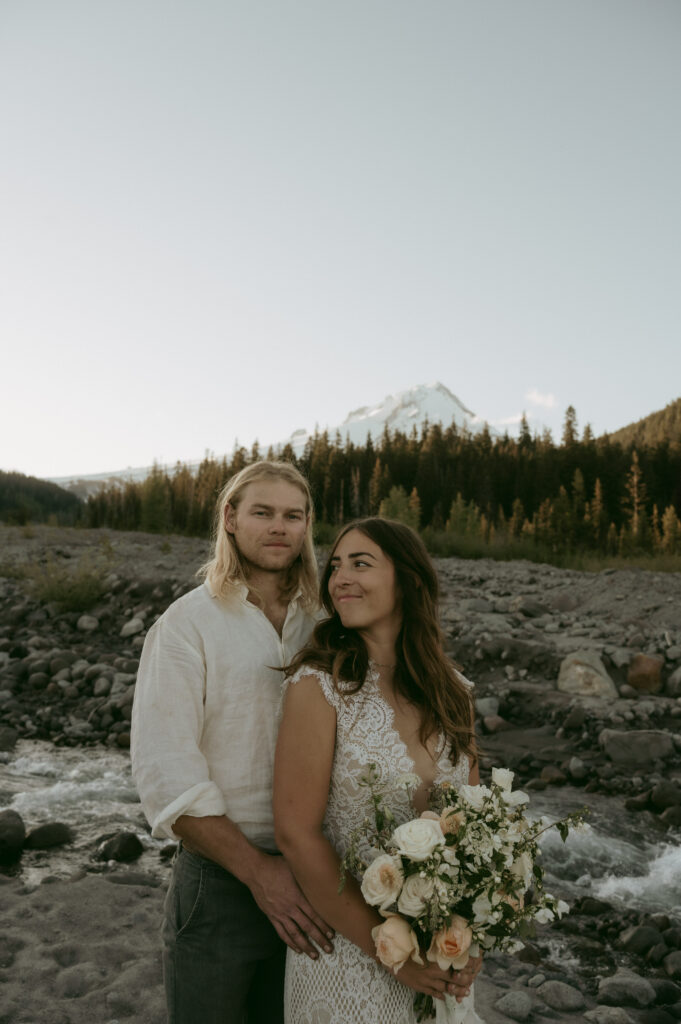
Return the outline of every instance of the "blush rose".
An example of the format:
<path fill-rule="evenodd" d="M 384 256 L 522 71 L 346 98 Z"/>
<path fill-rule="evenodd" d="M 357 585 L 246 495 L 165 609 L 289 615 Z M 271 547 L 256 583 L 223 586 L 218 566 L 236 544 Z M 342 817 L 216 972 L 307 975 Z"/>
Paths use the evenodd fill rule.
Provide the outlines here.
<path fill-rule="evenodd" d="M 378 958 L 382 964 L 392 970 L 396 974 L 406 962 L 410 958 L 422 965 L 423 961 L 420 956 L 418 942 L 415 934 L 406 921 L 398 915 L 389 915 L 382 924 L 372 929 L 372 937 L 375 943 Z"/>
<path fill-rule="evenodd" d="M 434 935 L 427 956 L 428 960 L 437 964 L 443 970 L 453 967 L 458 970 L 464 967 L 468 960 L 472 937 L 472 931 L 466 920 L 458 915 L 454 915 L 448 928 L 442 930 Z"/>

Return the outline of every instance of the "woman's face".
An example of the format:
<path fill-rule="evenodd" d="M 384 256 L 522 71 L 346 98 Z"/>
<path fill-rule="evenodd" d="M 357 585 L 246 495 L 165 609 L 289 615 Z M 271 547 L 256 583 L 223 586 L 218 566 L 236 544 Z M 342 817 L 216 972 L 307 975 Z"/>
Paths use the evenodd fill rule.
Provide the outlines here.
<path fill-rule="evenodd" d="M 344 535 L 335 548 L 331 561 L 331 574 L 328 581 L 329 596 L 344 626 L 360 630 L 367 629 L 381 625 L 388 625 L 399 628 L 402 619 L 401 606 L 393 563 L 377 544 L 356 528 Z"/>

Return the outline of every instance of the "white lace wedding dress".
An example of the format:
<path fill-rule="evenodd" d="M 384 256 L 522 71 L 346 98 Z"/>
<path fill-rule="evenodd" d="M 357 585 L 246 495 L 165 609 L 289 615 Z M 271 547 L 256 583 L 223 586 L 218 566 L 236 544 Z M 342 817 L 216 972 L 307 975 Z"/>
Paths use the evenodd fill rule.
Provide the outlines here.
<path fill-rule="evenodd" d="M 337 712 L 336 745 L 323 832 L 342 858 L 346 852 L 350 835 L 371 813 L 367 789 L 359 784 L 370 763 L 375 765 L 380 789 L 399 824 L 415 816 L 404 787 L 398 783 L 400 776 L 414 772 L 414 764 L 393 723 L 393 711 L 380 692 L 376 670 L 370 668 L 364 687 L 354 696 L 342 698 L 336 693 L 330 675 L 304 665 L 287 683 L 293 685 L 303 676 L 314 674 L 326 699 Z M 316 962 L 288 950 L 285 989 L 285 1024 L 415 1024 L 413 1005 L 414 991 L 403 985 L 355 945 L 341 935 L 336 933 L 333 954 L 321 954 Z M 484 1024 L 474 1011 L 472 994 L 460 1004 L 448 999 L 448 1007 L 436 1000 L 439 1021 L 456 1020 L 466 1024 Z M 443 750 L 438 762 L 437 782 L 450 782 L 457 787 L 468 782 L 469 764 L 465 756 L 453 767 Z"/>

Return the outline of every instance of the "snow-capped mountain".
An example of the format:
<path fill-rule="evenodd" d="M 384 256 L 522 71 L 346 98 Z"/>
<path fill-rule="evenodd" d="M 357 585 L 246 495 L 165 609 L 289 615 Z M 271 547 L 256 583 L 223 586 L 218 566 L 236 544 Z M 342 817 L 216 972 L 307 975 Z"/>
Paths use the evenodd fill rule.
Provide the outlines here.
<path fill-rule="evenodd" d="M 430 385 L 420 385 L 384 398 L 381 402 L 351 411 L 341 424 L 319 428 L 328 432 L 330 438 L 334 438 L 338 430 L 344 443 L 347 437 L 355 445 L 364 445 L 370 433 L 374 442 L 379 442 L 385 428 L 410 434 L 415 425 L 418 432 L 426 421 L 431 424 L 438 423 L 448 426 L 454 421 L 459 428 L 465 427 L 474 432 L 485 426 L 445 385 L 438 382 Z M 102 486 L 126 480 L 144 481 L 152 467 L 129 467 L 125 470 L 74 477 L 50 478 L 56 483 L 84 497 L 97 492 Z M 297 456 L 302 453 L 308 440 L 315 433 L 304 428 L 295 431 L 289 438 L 272 444 L 275 449 L 290 443 Z M 199 464 L 199 460 L 188 465 L 194 471 Z M 260 450 L 266 452 L 270 444 L 263 443 Z"/>
<path fill-rule="evenodd" d="M 373 441 L 379 441 L 386 426 L 391 432 L 398 431 L 409 434 L 415 425 L 418 431 L 427 420 L 429 424 L 440 423 L 447 427 L 454 421 L 459 428 L 466 427 L 474 432 L 481 429 L 484 424 L 445 386 L 439 382 L 429 385 L 420 385 L 384 398 L 381 402 L 351 411 L 342 423 L 336 426 L 323 428 L 333 437 L 339 432 L 344 443 L 347 437 L 353 444 L 364 445 L 370 432 Z M 294 432 L 287 440 L 298 455 L 302 452 L 311 434 L 305 428 Z"/>

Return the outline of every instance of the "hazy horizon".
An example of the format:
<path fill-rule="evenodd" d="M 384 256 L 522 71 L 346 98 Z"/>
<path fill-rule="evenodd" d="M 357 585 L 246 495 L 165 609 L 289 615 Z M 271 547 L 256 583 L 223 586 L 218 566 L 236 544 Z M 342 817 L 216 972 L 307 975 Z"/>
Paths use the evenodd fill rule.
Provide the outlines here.
<path fill-rule="evenodd" d="M 43 477 L 84 475 L 231 452 L 235 444 L 284 442 L 295 429 L 339 425 L 351 410 L 421 383 L 440 381 L 480 418 L 513 433 L 524 410 L 533 430 L 548 426 L 558 440 L 567 405 L 600 436 L 663 408 L 681 393 L 679 265 L 681 138 L 677 129 L 681 74 L 681 5 L 671 0 L 465 2 L 433 0 L 425 7 L 401 0 L 238 3 L 137 0 L 102 7 L 80 0 L 7 5 L 0 11 L 0 116 L 4 132 L 0 201 L 2 301 L 0 307 L 6 386 L 0 409 L 0 467 Z"/>

